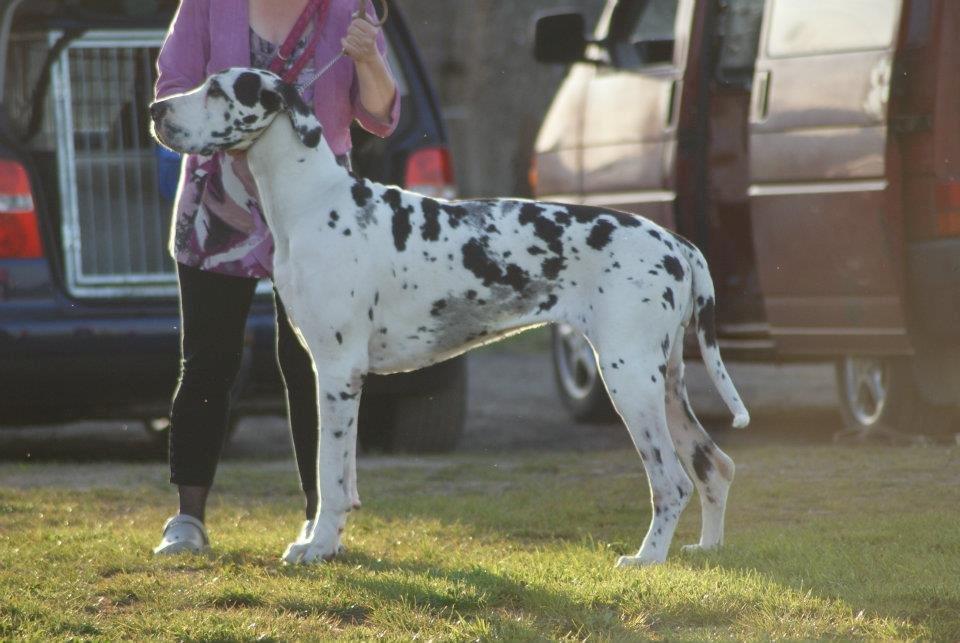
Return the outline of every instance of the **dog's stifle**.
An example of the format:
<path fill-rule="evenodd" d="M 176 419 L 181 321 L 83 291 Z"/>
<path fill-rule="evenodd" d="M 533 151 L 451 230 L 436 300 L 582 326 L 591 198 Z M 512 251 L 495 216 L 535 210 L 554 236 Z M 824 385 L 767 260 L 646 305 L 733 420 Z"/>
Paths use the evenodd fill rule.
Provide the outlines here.
<path fill-rule="evenodd" d="M 650 481 L 654 517 L 638 554 L 619 558 L 618 565 L 638 565 L 665 561 L 680 514 L 697 488 L 702 510 L 701 549 L 722 544 L 725 503 L 735 466 L 703 430 L 688 402 L 683 376 L 683 334 L 693 320 L 706 368 L 739 427 L 746 426 L 750 418 L 721 360 L 714 329 L 714 288 L 702 253 L 686 240 L 643 218 L 604 209 L 510 199 L 446 202 L 354 177 L 338 165 L 323 139 L 321 126 L 293 88 L 266 71 L 233 68 L 209 78 L 200 88 L 153 105 L 155 134 L 166 145 L 181 152 L 209 154 L 217 150 L 246 150 L 267 222 L 275 238 L 274 282 L 315 362 L 318 375 L 321 433 L 319 451 L 320 508 L 309 538 L 292 543 L 283 556 L 288 562 L 315 562 L 335 556 L 348 511 L 360 505 L 356 484 L 356 417 L 365 374 L 406 371 L 432 364 L 519 330 L 551 322 L 566 322 L 586 334 L 595 349 L 606 386 L 637 447 Z"/>

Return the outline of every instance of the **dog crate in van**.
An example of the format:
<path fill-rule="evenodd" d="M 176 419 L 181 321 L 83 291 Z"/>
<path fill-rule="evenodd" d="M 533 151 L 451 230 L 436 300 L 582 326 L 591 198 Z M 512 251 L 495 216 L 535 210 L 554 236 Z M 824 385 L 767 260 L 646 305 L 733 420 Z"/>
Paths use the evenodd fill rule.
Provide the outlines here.
<path fill-rule="evenodd" d="M 77 36 L 65 31 L 18 33 L 12 37 L 7 66 L 6 95 L 13 115 L 20 116 L 19 130 L 27 132 L 28 145 L 36 157 L 52 163 L 56 171 L 65 283 L 71 295 L 86 297 L 125 297 L 171 295 L 175 293 L 175 269 L 166 249 L 179 158 L 160 147 L 149 137 L 147 108 L 151 100 L 156 77 L 155 60 L 165 32 L 158 30 L 91 30 Z M 50 74 L 46 100 L 39 104 L 31 93 L 40 74 Z M 44 115 L 33 114 L 33 105 L 43 104 Z"/>

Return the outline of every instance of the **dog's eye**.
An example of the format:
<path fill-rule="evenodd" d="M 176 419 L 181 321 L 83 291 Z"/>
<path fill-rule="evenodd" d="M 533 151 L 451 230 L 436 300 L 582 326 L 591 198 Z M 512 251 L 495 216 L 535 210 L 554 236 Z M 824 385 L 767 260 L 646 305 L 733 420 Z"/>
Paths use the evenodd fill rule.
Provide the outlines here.
<path fill-rule="evenodd" d="M 207 98 L 225 98 L 226 96 L 225 92 L 221 88 L 218 84 L 213 83 L 208 87 Z"/>

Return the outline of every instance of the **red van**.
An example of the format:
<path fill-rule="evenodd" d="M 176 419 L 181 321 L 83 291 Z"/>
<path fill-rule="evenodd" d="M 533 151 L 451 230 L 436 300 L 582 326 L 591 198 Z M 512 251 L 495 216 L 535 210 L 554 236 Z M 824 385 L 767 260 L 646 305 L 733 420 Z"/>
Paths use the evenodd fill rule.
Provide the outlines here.
<path fill-rule="evenodd" d="M 577 13 L 542 16 L 536 26 L 536 57 L 543 62 L 572 64 L 539 132 L 532 175 L 536 196 L 611 207 L 648 216 L 692 239 L 708 256 L 718 292 L 718 327 L 725 354 L 745 359 L 835 360 L 843 415 L 851 430 L 937 433 L 951 429 L 960 399 L 960 1 L 941 0 L 608 0 L 592 37 L 585 37 L 585 18 Z M 579 418 L 593 417 L 605 409 L 591 354 L 570 329 L 559 329 L 555 340 L 557 373 L 564 397 Z"/>

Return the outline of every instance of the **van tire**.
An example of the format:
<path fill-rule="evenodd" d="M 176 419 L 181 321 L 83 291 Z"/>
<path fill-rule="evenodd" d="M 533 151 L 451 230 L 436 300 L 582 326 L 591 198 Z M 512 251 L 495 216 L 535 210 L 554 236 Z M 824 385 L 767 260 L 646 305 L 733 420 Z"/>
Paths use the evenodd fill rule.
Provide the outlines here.
<path fill-rule="evenodd" d="M 575 421 L 579 423 L 611 423 L 617 419 L 617 414 L 610 400 L 597 367 L 593 350 L 586 338 L 571 326 L 560 324 L 552 328 L 552 357 L 555 381 L 561 400 Z"/>
<path fill-rule="evenodd" d="M 898 357 L 846 356 L 836 363 L 836 372 L 839 402 L 845 429 L 838 437 L 852 437 L 856 439 L 882 438 L 898 442 L 917 442 L 927 438 L 943 437 L 954 430 L 957 414 L 956 407 L 935 405 L 928 402 L 917 387 L 911 358 Z"/>

